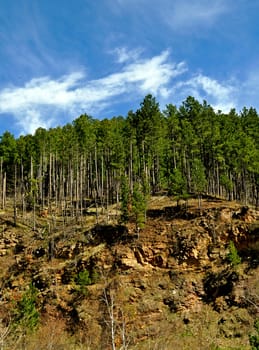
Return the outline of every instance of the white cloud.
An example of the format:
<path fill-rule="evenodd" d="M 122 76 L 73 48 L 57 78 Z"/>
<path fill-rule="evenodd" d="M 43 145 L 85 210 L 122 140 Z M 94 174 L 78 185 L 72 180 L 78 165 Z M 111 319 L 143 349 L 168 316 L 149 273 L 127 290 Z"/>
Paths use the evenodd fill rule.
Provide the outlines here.
<path fill-rule="evenodd" d="M 115 54 L 117 58 L 117 62 L 120 63 L 126 63 L 124 62 L 130 61 L 137 60 L 143 51 L 142 49 L 129 50 L 125 47 L 121 47 L 119 48 L 115 48 L 115 49 L 111 51 L 111 53 Z"/>
<path fill-rule="evenodd" d="M 235 107 L 237 103 L 236 98 L 238 92 L 234 84 L 223 82 L 225 83 L 221 83 L 216 80 L 206 76 L 200 74 L 185 81 L 180 82 L 174 87 L 175 91 L 178 91 L 180 95 L 186 97 L 190 95 L 201 101 L 206 100 L 213 106 L 216 111 L 221 110 L 224 112 L 229 112 L 230 109 Z"/>
<path fill-rule="evenodd" d="M 0 114 L 12 114 L 24 133 L 32 132 L 38 127 L 47 127 L 54 126 L 60 113 L 65 113 L 73 117 L 83 112 L 92 113 L 113 104 L 115 98 L 124 95 L 129 97 L 134 93 L 134 98 L 139 95 L 150 93 L 163 96 L 166 96 L 171 80 L 184 72 L 186 69 L 184 62 L 176 64 L 169 61 L 169 51 L 165 51 L 160 54 L 149 59 L 136 59 L 134 62 L 124 65 L 121 71 L 109 75 L 100 79 L 92 80 L 87 80 L 85 73 L 82 71 L 76 72 L 63 76 L 59 79 L 55 80 L 49 77 L 44 77 L 31 80 L 22 87 L 12 87 L 6 88 L 0 91 Z M 126 49 L 123 53 L 127 54 Z"/>
<path fill-rule="evenodd" d="M 32 133 L 39 127 L 49 128 L 68 121 L 83 113 L 95 114 L 107 109 L 123 100 L 130 101 L 137 98 L 142 99 L 146 94 L 151 93 L 163 104 L 170 103 L 180 104 L 189 94 L 200 101 L 205 100 L 217 110 L 228 112 L 230 108 L 236 107 L 241 93 L 235 82 L 221 82 L 204 75 L 200 74 L 190 76 L 187 65 L 183 62 L 176 63 L 171 61 L 169 51 L 165 51 L 158 55 L 147 59 L 139 58 L 133 59 L 125 48 L 122 52 L 125 57 L 125 62 L 118 71 L 99 79 L 89 80 L 83 70 L 63 76 L 56 80 L 49 77 L 34 78 L 21 87 L 11 87 L 0 90 L 0 115 L 12 115 L 21 129 L 22 133 Z M 61 121 L 59 116 L 66 116 L 66 120 Z"/>
<path fill-rule="evenodd" d="M 123 86 L 128 89 L 130 86 L 124 84 L 126 83 L 139 90 L 144 93 L 147 92 L 155 94 L 160 94 L 165 86 L 168 85 L 172 78 L 174 78 L 183 73 L 186 69 L 184 62 L 177 64 L 169 62 L 169 52 L 164 50 L 159 56 L 155 56 L 148 60 L 139 60 L 126 66 L 122 72 L 115 74 L 101 80 L 101 83 L 105 86 L 115 87 L 119 87 L 123 90 Z"/>

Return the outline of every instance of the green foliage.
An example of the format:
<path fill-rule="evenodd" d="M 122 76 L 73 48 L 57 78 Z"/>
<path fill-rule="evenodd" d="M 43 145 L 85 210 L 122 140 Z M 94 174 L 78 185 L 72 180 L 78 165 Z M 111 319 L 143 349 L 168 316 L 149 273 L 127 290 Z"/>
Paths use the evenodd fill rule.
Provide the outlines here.
<path fill-rule="evenodd" d="M 137 143 L 141 149 L 142 146 L 142 141 L 149 141 L 154 140 L 160 121 L 161 113 L 159 109 L 159 105 L 151 94 L 148 94 L 140 104 L 141 108 L 137 110 L 133 120 L 133 125 L 136 129 L 136 133 Z"/>
<path fill-rule="evenodd" d="M 30 190 L 26 193 L 25 198 L 27 206 L 28 209 L 32 209 L 34 205 L 35 203 L 36 205 L 36 200 L 38 192 L 39 185 L 39 181 L 36 179 L 31 178 L 28 182 L 30 186 L 29 189 Z"/>
<path fill-rule="evenodd" d="M 233 183 L 226 174 L 222 174 L 224 175 L 221 175 L 220 179 L 220 183 L 225 187 L 227 191 L 231 191 L 233 188 Z"/>
<path fill-rule="evenodd" d="M 49 129 L 38 128 L 34 135 L 21 136 L 16 140 L 12 134 L 5 132 L 0 138 L 0 188 L 9 196 L 13 196 L 16 189 L 17 198 L 22 201 L 23 208 L 50 202 L 51 197 L 59 203 L 64 200 L 80 197 L 80 202 L 87 198 L 103 205 L 122 201 L 122 208 L 121 222 L 127 222 L 129 214 L 127 210 L 128 190 L 121 178 L 125 176 L 132 196 L 134 184 L 141 183 L 141 191 L 144 195 L 168 192 L 180 199 L 194 192 L 201 198 L 202 192 L 247 202 L 259 206 L 259 117 L 255 109 L 244 108 L 239 115 L 233 108 L 227 115 L 215 110 L 205 101 L 201 103 L 191 96 L 187 97 L 179 108 L 172 104 L 168 104 L 164 112 L 160 111 L 159 104 L 151 94 L 145 96 L 136 112 L 130 111 L 125 119 L 121 116 L 102 120 L 94 119 L 86 114 L 80 116 L 72 122 L 60 127 Z M 138 220 L 142 226 L 145 215 L 138 213 Z M 135 212 L 141 212 L 137 207 L 135 204 Z M 14 174 L 18 175 L 14 182 Z"/>
<path fill-rule="evenodd" d="M 228 246 L 229 252 L 227 256 L 229 262 L 230 262 L 232 266 L 236 266 L 240 264 L 241 263 L 241 259 L 239 255 L 238 256 L 238 252 L 233 241 L 230 241 Z"/>
<path fill-rule="evenodd" d="M 35 287 L 31 284 L 30 283 L 29 287 L 24 293 L 21 299 L 17 304 L 17 306 L 15 310 L 15 326 L 17 327 L 21 327 L 24 332 L 32 331 L 36 330 L 39 323 L 39 319 L 40 317 L 36 307 L 37 294 L 38 294 L 36 287 Z"/>
<path fill-rule="evenodd" d="M 75 280 L 76 284 L 80 286 L 86 286 L 91 284 L 92 282 L 91 278 L 90 277 L 89 271 L 87 270 L 83 270 L 79 272 Z"/>
<path fill-rule="evenodd" d="M 14 137 L 10 132 L 6 131 L 0 138 L 0 154 L 4 162 L 4 164 L 8 164 L 9 165 L 13 163 L 17 158 L 17 146 L 16 141 Z"/>
<path fill-rule="evenodd" d="M 82 295 L 86 296 L 88 295 L 88 291 L 87 286 L 96 283 L 99 277 L 98 273 L 95 270 L 90 274 L 88 270 L 85 269 L 85 270 L 80 271 L 77 275 L 74 280 L 75 284 L 75 288 L 76 292 Z"/>
<path fill-rule="evenodd" d="M 84 151 L 88 151 L 93 147 L 95 139 L 94 127 L 94 123 L 93 119 L 89 116 L 85 114 L 79 117 L 73 121 L 73 125 L 75 130 L 77 140 L 80 150 Z"/>
<path fill-rule="evenodd" d="M 174 169 L 170 177 L 170 185 L 169 194 L 171 194 L 175 195 L 179 199 L 184 197 L 187 193 L 187 187 L 186 180 L 183 176 L 180 170 L 176 168 L 177 169 Z"/>
<path fill-rule="evenodd" d="M 259 320 L 256 320 L 254 326 L 256 334 L 250 334 L 249 336 L 249 340 L 251 347 L 252 350 L 259 350 Z"/>
<path fill-rule="evenodd" d="M 87 296 L 89 292 L 88 291 L 87 286 L 93 283 L 92 282 L 88 270 L 84 270 L 79 272 L 75 279 L 75 284 L 76 282 L 75 288 L 75 292 L 80 295 Z"/>
<path fill-rule="evenodd" d="M 194 192 L 198 193 L 199 194 L 204 191 L 205 191 L 207 183 L 205 172 L 205 168 L 200 159 L 196 158 L 193 160 L 192 167 L 192 172 L 193 188 Z"/>
<path fill-rule="evenodd" d="M 7 192 L 10 192 L 8 187 L 14 187 L 14 168 L 17 161 L 17 146 L 16 141 L 14 137 L 10 132 L 6 131 L 0 138 L 0 153 L 1 167 L 1 171 L 7 172 L 6 173 L 7 177 L 7 184 L 10 184 L 7 188 Z"/>

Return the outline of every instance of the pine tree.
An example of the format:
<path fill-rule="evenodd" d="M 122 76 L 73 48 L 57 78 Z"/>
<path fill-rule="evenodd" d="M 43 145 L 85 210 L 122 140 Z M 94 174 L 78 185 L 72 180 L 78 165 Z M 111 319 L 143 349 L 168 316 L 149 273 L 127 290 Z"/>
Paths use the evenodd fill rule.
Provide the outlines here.
<path fill-rule="evenodd" d="M 145 224 L 146 214 L 146 210 L 147 204 L 146 197 L 143 191 L 143 187 L 138 183 L 137 182 L 134 186 L 132 202 L 132 210 L 134 214 L 135 218 L 136 228 L 138 231 L 144 228 Z"/>
<path fill-rule="evenodd" d="M 181 198 L 186 198 L 187 194 L 187 185 L 186 180 L 179 169 L 177 168 L 175 168 L 172 173 L 170 177 L 170 183 L 169 194 L 171 194 L 175 196 L 177 201 L 177 206 L 179 206 L 179 202 Z"/>
<path fill-rule="evenodd" d="M 36 308 L 37 290 L 31 283 L 29 287 L 24 293 L 20 301 L 18 302 L 17 307 L 15 311 L 15 323 L 17 327 L 21 327 L 24 333 L 25 332 L 26 333 L 31 331 L 35 331 L 39 323 L 39 313 Z"/>
<path fill-rule="evenodd" d="M 201 203 L 202 193 L 205 192 L 206 192 L 206 188 L 207 182 L 205 174 L 205 168 L 200 159 L 196 158 L 193 160 L 192 167 L 191 175 L 192 179 L 192 186 L 194 193 L 196 193 L 198 195 L 199 209 L 201 209 Z"/>

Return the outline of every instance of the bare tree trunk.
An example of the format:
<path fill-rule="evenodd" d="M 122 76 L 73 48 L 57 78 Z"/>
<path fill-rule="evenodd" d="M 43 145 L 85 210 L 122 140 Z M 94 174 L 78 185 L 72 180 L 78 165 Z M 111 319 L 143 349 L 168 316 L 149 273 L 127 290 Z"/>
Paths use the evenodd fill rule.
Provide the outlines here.
<path fill-rule="evenodd" d="M 90 153 L 88 163 L 89 174 L 88 175 L 88 198 L 92 198 L 93 194 L 93 176 L 92 159 L 92 153 Z"/>
<path fill-rule="evenodd" d="M 107 225 L 109 221 L 109 179 L 108 170 L 106 170 L 106 204 L 107 220 Z"/>
<path fill-rule="evenodd" d="M 3 183 L 2 198 L 2 208 L 5 209 L 6 201 L 6 171 L 4 174 Z"/>
<path fill-rule="evenodd" d="M 50 152 L 49 159 L 49 181 L 48 188 L 49 186 L 48 191 L 48 207 L 50 212 L 52 211 L 51 206 L 52 189 L 52 155 Z"/>
<path fill-rule="evenodd" d="M 77 222 L 79 218 L 79 199 L 80 201 L 79 194 L 79 181 L 80 183 L 79 174 L 79 163 L 78 154 L 77 152 L 76 163 L 76 175 L 75 190 L 76 204 L 75 202 L 76 206 L 76 218 Z"/>
<path fill-rule="evenodd" d="M 101 161 L 101 192 L 100 190 L 101 194 L 101 202 L 102 210 L 102 214 L 104 214 L 104 205 L 105 207 L 104 202 L 104 161 L 103 156 L 102 154 Z"/>
<path fill-rule="evenodd" d="M 33 229 L 35 232 L 36 228 L 36 208 L 35 199 L 35 195 L 33 195 Z"/>
<path fill-rule="evenodd" d="M 21 188 L 20 186 L 21 192 L 22 208 L 22 216 L 24 219 L 25 211 L 25 196 L 24 181 L 23 164 L 21 160 Z"/>
<path fill-rule="evenodd" d="M 115 307 L 114 296 L 112 293 L 108 293 L 111 294 L 108 296 L 106 288 L 105 288 L 103 292 L 103 298 L 107 308 L 108 316 L 108 325 L 110 329 L 110 333 L 111 339 L 112 350 L 116 350 L 116 345 L 115 340 L 116 336 L 115 317 L 114 313 L 115 311 Z"/>
<path fill-rule="evenodd" d="M 130 142 L 130 154 L 129 171 L 129 182 L 131 196 L 133 193 L 133 150 L 132 139 Z"/>
<path fill-rule="evenodd" d="M 15 162 L 14 167 L 14 226 L 16 226 L 17 222 L 17 166 Z"/>
<path fill-rule="evenodd" d="M 80 218 L 82 219 L 83 214 L 83 210 L 84 194 L 84 188 L 85 170 L 85 160 L 83 157 L 83 155 L 81 155 L 80 160 L 80 166 L 79 183 L 79 195 L 80 209 L 79 207 L 80 213 Z"/>
<path fill-rule="evenodd" d="M 40 159 L 39 172 L 38 176 L 39 178 L 39 192 L 40 204 L 41 210 L 44 210 L 44 204 L 43 187 L 43 155 L 41 154 Z"/>
<path fill-rule="evenodd" d="M 99 197 L 99 187 L 98 170 L 97 155 L 97 147 L 95 147 L 95 177 L 96 187 L 97 197 Z"/>
<path fill-rule="evenodd" d="M 96 214 L 96 221 L 98 224 L 98 205 L 99 189 L 98 169 L 97 158 L 97 149 L 95 146 L 95 198 Z"/>
<path fill-rule="evenodd" d="M 69 174 L 70 180 L 70 187 L 69 191 L 70 195 L 70 202 L 71 218 L 75 217 L 74 216 L 73 199 L 73 167 L 71 161 L 70 164 Z"/>

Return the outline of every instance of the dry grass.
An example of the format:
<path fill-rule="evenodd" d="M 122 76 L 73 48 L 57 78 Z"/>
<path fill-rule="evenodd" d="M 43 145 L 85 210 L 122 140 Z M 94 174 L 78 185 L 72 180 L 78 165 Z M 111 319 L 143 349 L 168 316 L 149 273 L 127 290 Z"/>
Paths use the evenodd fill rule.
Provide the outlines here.
<path fill-rule="evenodd" d="M 104 270 L 100 281 L 89 288 L 89 295 L 80 299 L 74 295 L 70 285 L 58 281 L 48 289 L 56 296 L 45 301 L 43 295 L 41 301 L 49 304 L 44 306 L 47 310 L 38 332 L 25 339 L 14 340 L 11 336 L 4 349 L 49 350 L 109 350 L 109 330 L 102 298 L 102 294 L 104 286 L 110 286 L 115 296 L 117 325 L 121 325 L 122 314 L 125 316 L 127 337 L 130 341 L 128 350 L 170 350 L 177 349 L 208 350 L 249 349 L 248 334 L 253 330 L 253 320 L 259 301 L 259 283 L 256 277 L 256 270 L 251 271 L 246 281 L 246 297 L 249 305 L 248 310 L 236 307 L 227 308 L 219 313 L 213 310 L 213 305 L 206 304 L 199 300 L 199 312 L 194 312 L 195 308 L 185 308 L 177 313 L 171 313 L 168 306 L 164 304 L 164 298 L 173 295 L 176 288 L 168 276 L 169 266 L 158 267 L 151 264 L 161 243 L 169 246 L 173 223 L 179 231 L 188 224 L 193 230 L 193 222 L 180 218 L 174 221 L 169 218 L 162 222 L 160 217 L 149 220 L 139 239 L 135 242 L 147 251 L 147 263 L 150 269 L 144 270 L 121 270 L 113 264 L 120 249 L 119 245 L 108 248 L 104 243 L 93 246 L 87 246 L 86 232 L 96 224 L 97 219 L 94 214 L 80 218 L 68 217 L 65 223 L 61 217 L 36 218 L 36 232 L 31 229 L 33 222 L 33 213 L 27 214 L 24 218 L 18 217 L 18 227 L 11 227 L 12 209 L 0 213 L 5 230 L 11 230 L 22 237 L 23 242 L 26 246 L 26 251 L 47 243 L 49 238 L 49 231 L 67 247 L 78 241 L 85 243 L 76 257 L 64 259 L 53 258 L 50 262 L 46 257 L 33 260 L 28 268 L 38 273 L 37 269 L 44 270 L 55 277 L 61 274 L 70 263 L 76 271 L 78 261 L 87 268 L 89 260 Z M 166 196 L 150 197 L 149 208 L 162 210 L 166 207 L 176 206 L 177 202 Z M 11 247 L 7 255 L 0 258 L 0 277 L 4 283 L 9 267 L 16 263 Z M 190 271 L 183 266 L 173 265 L 174 268 L 187 275 L 188 285 L 202 283 L 202 274 L 190 267 Z M 203 210 L 213 208 L 226 207 L 236 210 L 239 205 L 220 200 L 214 201 L 203 199 L 202 204 Z M 117 206 L 110 206 L 109 213 L 99 211 L 98 221 L 113 223 L 114 218 L 119 212 Z M 16 276 L 18 283 L 20 278 L 23 283 L 27 283 L 30 276 L 26 269 Z M 196 211 L 198 207 L 198 199 L 188 199 L 188 211 Z M 190 293 L 185 284 L 180 289 L 179 296 L 187 299 L 186 294 Z M 79 315 L 76 325 L 71 326 L 71 310 Z M 119 328 L 118 329 L 118 350 L 120 341 Z M 68 330 L 76 332 L 73 338 Z M 47 235 L 39 237 L 43 230 Z M 60 309 L 64 310 L 58 314 L 54 314 Z M 197 294 L 193 301 L 197 302 Z M 148 255 L 150 251 L 151 256 L 150 261 Z"/>
<path fill-rule="evenodd" d="M 222 334 L 224 327 L 219 325 L 222 316 L 205 304 L 202 310 L 199 314 L 187 314 L 181 317 L 175 314 L 168 315 L 168 319 L 165 319 L 159 323 L 159 333 L 156 337 L 152 334 L 148 334 L 148 328 L 146 331 L 146 339 L 141 340 L 134 346 L 129 349 L 134 350 L 170 350 L 174 349 L 189 350 L 225 350 L 232 349 L 241 350 L 246 350 L 250 349 L 248 338 L 249 326 L 239 325 L 239 330 L 243 333 L 243 337 L 224 337 Z M 229 324 L 231 322 L 231 314 L 229 314 Z M 225 328 L 230 328 L 228 324 Z"/>

